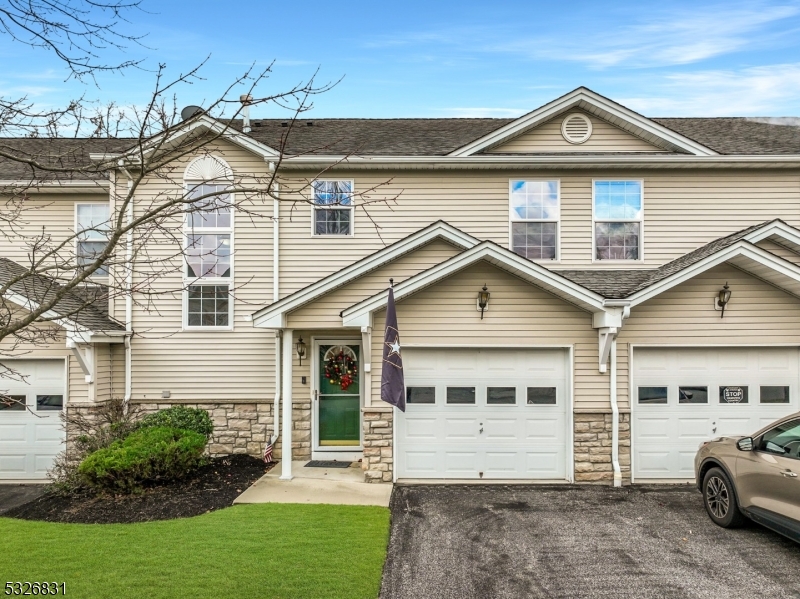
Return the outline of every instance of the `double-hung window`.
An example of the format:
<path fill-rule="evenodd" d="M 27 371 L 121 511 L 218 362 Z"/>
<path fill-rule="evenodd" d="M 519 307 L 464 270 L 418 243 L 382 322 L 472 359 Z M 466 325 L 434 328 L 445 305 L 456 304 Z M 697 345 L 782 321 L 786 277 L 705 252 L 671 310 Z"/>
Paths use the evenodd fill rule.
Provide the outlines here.
<path fill-rule="evenodd" d="M 558 234 L 560 210 L 559 180 L 511 180 L 510 185 L 510 234 L 512 251 L 531 260 L 556 260 L 558 256 Z"/>
<path fill-rule="evenodd" d="M 185 253 L 184 278 L 186 291 L 184 324 L 188 328 L 230 327 L 232 323 L 232 299 L 230 293 L 232 281 L 232 255 L 233 229 L 231 201 L 230 195 L 225 193 L 226 185 L 193 184 L 189 183 L 186 196 L 199 198 L 187 211 L 185 229 Z"/>
<path fill-rule="evenodd" d="M 313 206 L 313 234 L 321 236 L 326 235 L 341 235 L 348 236 L 353 234 L 353 180 L 317 180 L 312 182 Z"/>
<path fill-rule="evenodd" d="M 642 237 L 643 217 L 642 180 L 594 180 L 593 185 L 594 251 L 594 260 L 640 260 L 642 256 Z"/>
<path fill-rule="evenodd" d="M 85 203 L 78 203 L 76 207 L 76 249 L 77 267 L 81 270 L 95 261 L 98 255 L 102 253 L 108 242 L 108 232 L 110 228 L 110 209 L 108 203 L 99 203 L 95 204 Z M 108 267 L 102 266 L 93 273 L 93 277 L 108 277 Z"/>

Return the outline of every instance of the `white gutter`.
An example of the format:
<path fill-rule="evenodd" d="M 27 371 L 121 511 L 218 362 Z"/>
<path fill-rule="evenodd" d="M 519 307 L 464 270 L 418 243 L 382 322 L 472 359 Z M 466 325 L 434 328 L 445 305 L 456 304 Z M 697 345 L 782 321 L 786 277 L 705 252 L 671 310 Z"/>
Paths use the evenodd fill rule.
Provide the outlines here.
<path fill-rule="evenodd" d="M 273 433 L 270 439 L 270 444 L 274 447 L 279 437 L 280 425 L 280 410 L 282 365 L 281 330 L 275 330 L 275 390 L 273 410 Z M 279 227 L 280 207 L 278 197 L 273 197 L 273 303 L 278 301 L 279 297 Z M 269 163 L 270 171 L 274 170 L 274 163 Z M 275 196 L 279 192 L 275 189 Z"/>
<path fill-rule="evenodd" d="M 612 412 L 612 457 L 613 479 L 613 487 L 622 487 L 622 479 L 621 470 L 619 462 L 619 410 L 617 400 L 617 369 L 616 338 L 614 337 L 611 342 L 610 360 L 610 400 Z"/>
<path fill-rule="evenodd" d="M 129 229 L 126 235 L 126 275 L 125 286 L 126 290 L 125 301 L 125 325 L 126 329 L 125 348 L 125 382 L 123 402 L 124 410 L 127 414 L 129 404 L 132 397 L 132 349 L 131 345 L 132 327 L 132 311 L 133 307 L 132 296 L 133 275 L 132 270 L 133 231 Z M 128 179 L 126 197 L 130 196 L 133 185 L 132 177 L 125 167 L 123 161 L 119 160 L 118 166 Z M 130 226 L 133 220 L 133 202 L 131 197 L 126 212 L 126 226 Z"/>

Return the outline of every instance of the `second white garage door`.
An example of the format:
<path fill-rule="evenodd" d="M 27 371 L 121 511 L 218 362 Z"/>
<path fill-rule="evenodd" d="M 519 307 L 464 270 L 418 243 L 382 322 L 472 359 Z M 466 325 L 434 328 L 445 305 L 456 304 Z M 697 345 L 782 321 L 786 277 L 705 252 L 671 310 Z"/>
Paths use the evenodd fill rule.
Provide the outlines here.
<path fill-rule="evenodd" d="M 562 480 L 567 479 L 567 456 L 568 355 L 566 350 L 402 348 L 407 394 L 407 411 L 397 415 L 395 457 L 398 479 L 539 479 Z"/>
<path fill-rule="evenodd" d="M 798 410 L 798 365 L 800 354 L 799 348 L 722 348 L 635 348 L 633 354 L 633 479 L 694 479 L 694 457 L 701 442 L 718 436 L 750 434 L 777 419 Z"/>

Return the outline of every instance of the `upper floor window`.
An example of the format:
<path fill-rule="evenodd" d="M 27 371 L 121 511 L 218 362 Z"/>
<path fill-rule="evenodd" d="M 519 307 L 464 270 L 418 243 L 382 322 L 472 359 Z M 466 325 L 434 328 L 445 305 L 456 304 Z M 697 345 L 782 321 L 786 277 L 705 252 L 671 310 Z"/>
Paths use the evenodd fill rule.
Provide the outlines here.
<path fill-rule="evenodd" d="M 77 234 L 76 247 L 77 266 L 81 270 L 94 261 L 105 248 L 108 241 L 108 232 L 110 228 L 110 208 L 108 203 L 91 204 L 87 203 L 76 204 L 76 230 Z M 108 267 L 102 266 L 94 272 L 92 276 L 101 277 L 108 277 Z"/>
<path fill-rule="evenodd" d="M 313 195 L 313 235 L 352 235 L 353 225 L 353 182 L 349 180 L 317 180 L 312 183 Z"/>
<path fill-rule="evenodd" d="M 642 253 L 641 243 L 643 222 L 642 181 L 638 180 L 594 180 L 593 196 L 594 260 L 640 260 Z"/>
<path fill-rule="evenodd" d="M 187 183 L 187 198 L 199 198 L 187 209 L 185 239 L 185 267 L 184 276 L 186 281 L 185 306 L 185 326 L 189 328 L 202 327 L 231 327 L 233 303 L 230 298 L 233 261 L 232 253 L 233 237 L 232 207 L 230 194 L 226 193 L 227 185 Z"/>
<path fill-rule="evenodd" d="M 511 180 L 510 185 L 510 225 L 511 249 L 518 254 L 532 260 L 555 260 L 558 256 L 558 232 L 560 212 L 560 192 L 558 180 Z"/>

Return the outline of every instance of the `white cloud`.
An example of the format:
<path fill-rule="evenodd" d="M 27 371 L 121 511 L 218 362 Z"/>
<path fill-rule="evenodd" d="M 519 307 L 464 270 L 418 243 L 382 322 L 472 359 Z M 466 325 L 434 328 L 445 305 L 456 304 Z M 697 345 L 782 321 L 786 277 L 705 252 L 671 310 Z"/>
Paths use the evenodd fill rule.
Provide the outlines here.
<path fill-rule="evenodd" d="M 800 96 L 800 62 L 747 68 L 738 71 L 728 70 L 712 70 L 687 73 L 673 73 L 656 80 L 647 78 L 637 82 L 637 87 L 651 92 L 646 96 L 638 95 L 634 96 L 614 95 L 617 101 L 648 116 L 752 116 L 775 115 L 794 116 L 799 112 L 797 100 Z"/>
<path fill-rule="evenodd" d="M 651 67 L 689 64 L 738 51 L 755 49 L 776 44 L 785 36 L 797 34 L 794 32 L 778 32 L 770 30 L 771 25 L 800 15 L 800 7 L 786 4 L 773 6 L 751 2 L 738 5 L 722 5 L 665 12 L 660 15 L 649 13 L 646 19 L 631 25 L 604 29 L 601 24 L 596 31 L 582 31 L 570 36 L 572 41 L 564 42 L 564 38 L 553 39 L 529 38 L 503 43 L 493 47 L 497 51 L 522 54 L 535 59 L 565 60 L 581 63 L 591 68 L 626 67 Z"/>

